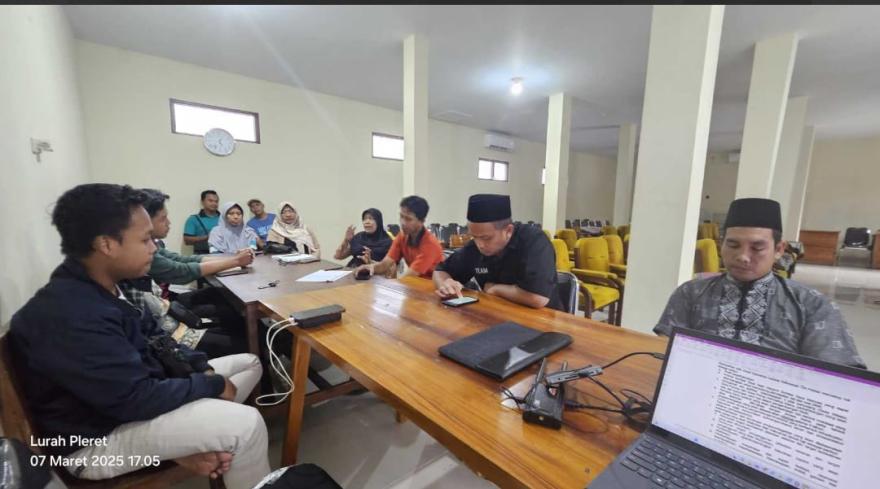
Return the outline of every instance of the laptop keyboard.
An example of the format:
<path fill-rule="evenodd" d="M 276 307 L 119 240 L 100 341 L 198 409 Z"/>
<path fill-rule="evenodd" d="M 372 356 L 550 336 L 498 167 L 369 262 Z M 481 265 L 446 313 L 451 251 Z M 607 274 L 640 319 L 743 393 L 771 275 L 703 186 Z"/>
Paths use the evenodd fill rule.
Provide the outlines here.
<path fill-rule="evenodd" d="M 622 466 L 651 481 L 658 486 L 673 489 L 751 489 L 755 486 L 731 475 L 695 457 L 678 450 L 672 450 L 664 444 L 652 440 L 646 437 L 642 437 L 625 458 L 620 461 Z"/>

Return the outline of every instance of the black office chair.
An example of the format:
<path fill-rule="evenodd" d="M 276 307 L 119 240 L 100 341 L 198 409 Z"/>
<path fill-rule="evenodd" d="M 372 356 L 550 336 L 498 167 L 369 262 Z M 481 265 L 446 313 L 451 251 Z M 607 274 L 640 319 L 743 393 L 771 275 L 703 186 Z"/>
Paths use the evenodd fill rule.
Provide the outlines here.
<path fill-rule="evenodd" d="M 442 226 L 438 223 L 431 223 L 428 228 L 429 230 L 434 236 L 439 238 Z"/>
<path fill-rule="evenodd" d="M 389 231 L 390 231 L 392 235 L 397 236 L 400 232 L 400 226 L 396 224 L 391 224 L 387 225 L 388 232 Z"/>
<path fill-rule="evenodd" d="M 845 260 L 853 255 L 861 255 L 857 264 L 860 265 L 862 260 L 867 260 L 867 267 L 870 267 L 871 255 L 873 247 L 871 243 L 871 235 L 869 229 L 863 227 L 859 228 L 851 227 L 846 229 L 842 245 L 837 256 L 836 265 L 840 265 L 842 260 Z"/>
<path fill-rule="evenodd" d="M 463 226 L 459 226 L 459 234 L 465 235 L 470 233 L 467 225 L 461 225 Z"/>
<path fill-rule="evenodd" d="M 578 294 L 579 288 L 577 276 L 569 272 L 557 271 L 557 287 L 562 303 L 562 311 L 575 315 L 579 307 L 578 300 Z"/>
<path fill-rule="evenodd" d="M 565 228 L 570 229 L 572 228 L 572 221 L 566 218 L 564 222 Z"/>
<path fill-rule="evenodd" d="M 457 234 L 454 229 L 450 226 L 445 226 L 441 228 L 440 233 L 438 237 L 442 244 L 449 245 L 450 241 L 452 235 Z"/>
<path fill-rule="evenodd" d="M 460 229 L 460 225 L 456 223 L 450 223 L 449 222 L 448 227 L 453 231 L 452 234 L 460 234 L 459 229 Z"/>
<path fill-rule="evenodd" d="M 859 228 L 851 227 L 846 229 L 842 248 L 868 248 L 870 243 L 870 231 L 865 227 Z"/>

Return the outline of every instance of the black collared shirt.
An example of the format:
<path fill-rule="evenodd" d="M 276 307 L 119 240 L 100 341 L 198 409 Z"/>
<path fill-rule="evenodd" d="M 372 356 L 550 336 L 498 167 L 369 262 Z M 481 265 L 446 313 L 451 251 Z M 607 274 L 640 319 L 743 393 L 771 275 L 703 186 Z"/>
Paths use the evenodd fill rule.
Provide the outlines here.
<path fill-rule="evenodd" d="M 444 271 L 457 281 L 463 284 L 475 277 L 482 288 L 487 282 L 517 286 L 523 290 L 549 298 L 548 307 L 562 311 L 562 304 L 557 291 L 555 250 L 545 234 L 539 228 L 523 225 L 515 225 L 513 235 L 504 250 L 497 256 L 488 257 L 481 254 L 474 241 L 469 242 L 437 266 L 435 270 Z"/>

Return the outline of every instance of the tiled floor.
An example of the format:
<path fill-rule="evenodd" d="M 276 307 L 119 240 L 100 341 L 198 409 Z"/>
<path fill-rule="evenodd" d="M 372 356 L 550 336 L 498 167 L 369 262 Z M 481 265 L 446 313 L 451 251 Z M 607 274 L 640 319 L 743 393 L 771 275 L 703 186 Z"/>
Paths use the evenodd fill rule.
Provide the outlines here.
<path fill-rule="evenodd" d="M 306 409 L 298 461 L 315 463 L 326 469 L 343 487 L 353 489 L 490 488 L 494 485 L 478 477 L 433 439 L 410 422 L 396 423 L 393 410 L 372 394 L 342 397 Z M 880 275 L 880 271 L 854 268 L 828 267 L 800 264 L 793 279 L 822 291 L 839 304 L 856 339 L 861 354 L 872 369 L 880 369 L 880 302 Z M 279 467 L 281 444 L 284 433 L 284 418 L 268 420 L 270 431 L 270 461 L 273 468 Z M 200 479 L 177 485 L 174 489 L 203 489 L 206 483 Z M 333 367 L 325 373 L 331 382 L 344 381 L 344 374 Z M 604 319 L 603 313 L 597 313 L 593 318 Z"/>
<path fill-rule="evenodd" d="M 410 422 L 396 423 L 394 410 L 371 393 L 340 397 L 305 409 L 300 443 L 298 463 L 310 462 L 321 466 L 345 489 L 480 489 L 497 487 L 478 477 L 435 440 Z M 267 419 L 270 438 L 269 450 L 270 464 L 273 469 L 279 467 L 286 420 L 282 417 Z M 348 379 L 344 373 L 332 366 L 321 372 L 332 384 Z M 201 479 L 193 479 L 175 486 L 171 489 L 204 489 L 207 483 Z M 309 382 L 309 392 L 315 387 Z"/>

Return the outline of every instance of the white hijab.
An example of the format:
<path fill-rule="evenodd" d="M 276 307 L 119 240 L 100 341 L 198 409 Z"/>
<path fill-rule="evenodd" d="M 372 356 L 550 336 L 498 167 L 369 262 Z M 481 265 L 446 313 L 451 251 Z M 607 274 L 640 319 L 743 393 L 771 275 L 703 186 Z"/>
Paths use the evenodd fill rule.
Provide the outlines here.
<path fill-rule="evenodd" d="M 311 252 L 316 249 L 311 235 L 302 221 L 300 214 L 290 202 L 284 201 L 279 204 L 278 211 L 270 231 L 269 239 L 272 240 L 273 235 L 295 242 L 299 251 L 304 252 L 304 244 Z M 285 207 L 290 207 L 297 215 L 296 220 L 292 223 L 288 224 L 283 221 L 282 214 Z"/>

